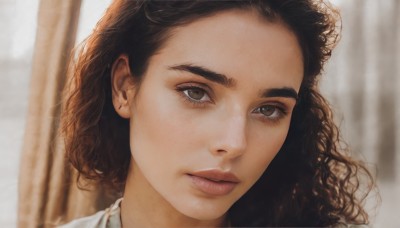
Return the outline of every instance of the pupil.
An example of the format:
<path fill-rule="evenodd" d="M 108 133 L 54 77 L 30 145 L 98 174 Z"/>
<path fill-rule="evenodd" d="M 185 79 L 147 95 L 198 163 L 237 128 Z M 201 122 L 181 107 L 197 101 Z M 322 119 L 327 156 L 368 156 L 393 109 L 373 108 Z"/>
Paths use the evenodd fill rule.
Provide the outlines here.
<path fill-rule="evenodd" d="M 204 96 L 204 92 L 200 90 L 196 89 L 192 89 L 188 91 L 188 95 L 193 99 L 198 100 L 202 100 L 200 99 Z"/>
<path fill-rule="evenodd" d="M 268 106 L 264 106 L 259 109 L 261 109 L 260 112 L 265 115 L 268 116 L 272 115 L 274 113 L 275 109 L 274 107 Z"/>

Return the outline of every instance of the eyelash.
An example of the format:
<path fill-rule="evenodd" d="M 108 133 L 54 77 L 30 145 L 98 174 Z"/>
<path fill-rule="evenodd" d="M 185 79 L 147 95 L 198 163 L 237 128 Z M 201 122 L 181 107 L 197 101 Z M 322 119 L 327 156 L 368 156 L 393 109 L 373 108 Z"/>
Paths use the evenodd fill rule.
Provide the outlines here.
<path fill-rule="evenodd" d="M 209 96 L 210 92 L 207 89 L 202 86 L 201 86 L 189 84 L 187 85 L 178 86 L 176 89 L 179 93 L 184 99 L 184 100 L 195 107 L 203 107 L 209 103 L 213 103 L 213 101 L 210 95 Z M 187 94 L 184 92 L 191 90 L 196 90 L 204 92 L 205 96 L 207 96 L 209 100 L 210 101 L 205 101 L 197 100 L 192 98 Z"/>
<path fill-rule="evenodd" d="M 267 104 L 260 106 L 253 111 L 253 113 L 257 113 L 261 114 L 261 119 L 264 121 L 275 123 L 277 123 L 286 116 L 287 116 L 288 112 L 286 107 L 282 104 L 274 103 L 270 104 Z M 271 107 L 275 109 L 271 115 L 271 116 L 267 116 L 261 113 L 260 110 L 260 109 L 264 107 Z M 274 117 L 271 117 L 272 115 Z"/>
<path fill-rule="evenodd" d="M 211 98 L 210 94 L 209 89 L 203 87 L 198 85 L 189 84 L 187 85 L 178 86 L 176 89 L 182 97 L 184 101 L 197 108 L 202 108 L 206 106 L 207 104 L 215 102 Z M 263 122 L 277 123 L 287 115 L 288 113 L 287 109 L 285 105 L 280 103 L 273 103 L 271 104 L 266 104 L 262 105 L 255 109 L 252 113 L 257 113 L 261 114 L 261 118 Z M 205 96 L 207 96 L 209 100 L 210 101 L 202 101 L 191 98 L 188 94 L 184 93 L 190 90 L 196 90 L 204 92 Z M 270 115 L 275 117 L 273 117 L 267 116 L 261 113 L 260 109 L 264 107 L 271 107 L 275 109 L 272 115 Z"/>

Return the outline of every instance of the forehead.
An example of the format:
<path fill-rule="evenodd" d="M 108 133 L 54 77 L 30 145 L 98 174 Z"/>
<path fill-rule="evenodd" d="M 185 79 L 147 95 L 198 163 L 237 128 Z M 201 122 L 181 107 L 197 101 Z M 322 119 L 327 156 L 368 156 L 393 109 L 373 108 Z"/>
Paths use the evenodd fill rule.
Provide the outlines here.
<path fill-rule="evenodd" d="M 297 89 L 300 86 L 303 75 L 303 62 L 301 50 L 297 39 L 294 33 L 283 23 L 278 20 L 271 22 L 264 18 L 255 10 L 246 10 L 235 9 L 220 12 L 211 16 L 196 20 L 189 24 L 172 29 L 169 37 L 164 44 L 162 48 L 154 58 L 163 58 L 165 64 L 192 63 L 206 67 L 223 74 L 234 78 L 240 76 L 252 76 L 252 82 L 265 84 L 266 77 L 269 83 L 278 86 L 283 83 L 287 86 L 291 86 Z"/>

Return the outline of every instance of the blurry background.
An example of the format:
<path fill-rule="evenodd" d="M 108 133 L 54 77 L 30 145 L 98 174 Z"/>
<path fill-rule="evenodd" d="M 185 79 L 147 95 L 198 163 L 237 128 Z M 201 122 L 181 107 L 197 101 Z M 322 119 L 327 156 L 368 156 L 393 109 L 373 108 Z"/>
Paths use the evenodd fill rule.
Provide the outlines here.
<path fill-rule="evenodd" d="M 373 0 L 358 0 L 344 1 L 331 1 L 341 9 L 343 22 L 343 37 L 326 69 L 321 90 L 329 99 L 334 107 L 336 118 L 341 127 L 343 133 L 354 153 L 359 154 L 370 163 L 372 169 L 376 169 L 382 198 L 382 204 L 372 222 L 373 227 L 398 227 L 400 223 L 398 216 L 400 201 L 400 99 L 396 98 L 400 96 L 400 0 L 377 1 Z M 18 177 L 27 115 L 33 57 L 36 33 L 38 26 L 37 20 L 39 9 L 39 0 L 0 0 L 0 157 L 0 227 L 16 227 L 17 214 Z M 90 32 L 111 0 L 82 0 L 76 42 L 81 42 Z M 35 174 L 28 178 L 35 179 Z"/>

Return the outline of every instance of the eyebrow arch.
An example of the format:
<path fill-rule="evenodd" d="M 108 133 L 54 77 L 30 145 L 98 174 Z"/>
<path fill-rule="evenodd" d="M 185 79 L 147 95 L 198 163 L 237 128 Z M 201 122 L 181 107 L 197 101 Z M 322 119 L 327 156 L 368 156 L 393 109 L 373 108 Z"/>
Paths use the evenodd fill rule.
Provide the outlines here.
<path fill-rule="evenodd" d="M 204 78 L 222 85 L 226 87 L 233 87 L 237 84 L 235 80 L 224 75 L 213 71 L 201 66 L 197 66 L 192 64 L 182 64 L 178 65 L 174 65 L 167 68 L 171 70 L 183 71 L 191 73 L 200 76 Z M 298 93 L 293 88 L 287 87 L 280 88 L 275 88 L 267 89 L 262 91 L 260 97 L 279 97 L 292 98 L 298 101 Z"/>
<path fill-rule="evenodd" d="M 194 65 L 190 64 L 180 64 L 182 65 L 177 65 L 168 67 L 168 69 L 182 71 L 188 72 L 202 77 L 213 82 L 217 83 L 229 88 L 230 87 L 234 87 L 236 83 L 235 80 L 224 75 L 213 71 L 204 67 Z"/>
<path fill-rule="evenodd" d="M 292 88 L 288 87 L 284 87 L 282 88 L 274 88 L 263 90 L 261 94 L 261 97 L 279 97 L 292 98 L 296 100 L 297 102 L 298 98 L 298 93 Z"/>

